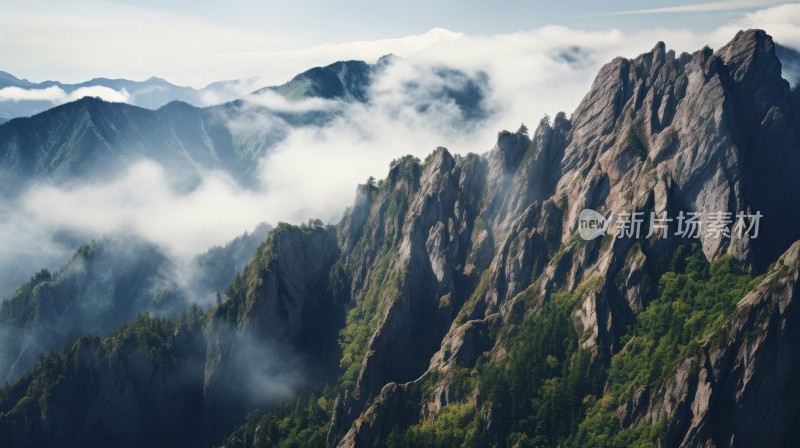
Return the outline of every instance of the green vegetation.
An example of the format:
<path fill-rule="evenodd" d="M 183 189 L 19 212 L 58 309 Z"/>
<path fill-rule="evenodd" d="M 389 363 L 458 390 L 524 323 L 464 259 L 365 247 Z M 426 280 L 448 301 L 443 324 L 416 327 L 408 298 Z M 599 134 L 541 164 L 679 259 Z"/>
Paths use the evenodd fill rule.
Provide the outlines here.
<path fill-rule="evenodd" d="M 620 432 L 615 409 L 639 388 L 648 386 L 652 388 L 666 380 L 681 361 L 693 357 L 700 346 L 733 315 L 738 302 L 763 279 L 742 271 L 730 256 L 725 256 L 710 264 L 706 261 L 700 248 L 695 244 L 691 247 L 679 247 L 672 256 L 661 261 L 661 266 L 669 270 L 660 277 L 657 299 L 637 316 L 637 321 L 623 339 L 624 349 L 612 357 L 608 372 L 607 394 L 587 405 L 587 416 L 572 440 L 579 446 L 654 446 L 656 441 L 665 438 L 665 426 L 644 424 Z"/>
<path fill-rule="evenodd" d="M 698 246 L 680 248 L 659 262 L 660 276 L 657 293 L 623 338 L 624 349 L 612 357 L 610 363 L 600 361 L 590 350 L 579 347 L 580 337 L 571 316 L 574 309 L 588 293 L 602 286 L 601 279 L 594 279 L 582 285 L 572 294 L 557 293 L 536 312 L 526 317 L 508 343 L 506 355 L 488 361 L 484 356 L 473 371 L 457 372 L 459 377 L 450 382 L 455 388 L 478 386 L 477 403 L 470 399 L 448 405 L 435 418 L 423 421 L 404 430 L 396 428 L 384 442 L 393 447 L 486 446 L 653 447 L 666 438 L 666 424 L 644 422 L 622 430 L 616 408 L 640 387 L 655 387 L 667 379 L 681 361 L 692 357 L 704 341 L 708 340 L 735 311 L 737 302 L 762 280 L 741 270 L 734 260 L 726 256 L 709 265 Z M 487 431 L 487 415 L 491 418 L 492 431 Z"/>
<path fill-rule="evenodd" d="M 246 423 L 236 428 L 225 440 L 221 447 L 226 448 L 257 448 L 264 447 L 285 448 L 322 447 L 326 445 L 326 439 L 332 406 L 330 400 L 326 397 L 332 392 L 327 388 L 325 393 L 317 399 L 313 393 L 305 403 L 300 399 L 278 405 L 275 409 L 267 413 L 260 411 L 255 411 L 248 416 Z"/>
<path fill-rule="evenodd" d="M 385 443 L 386 448 L 441 447 L 459 447 L 468 448 L 480 445 L 482 431 L 478 424 L 475 407 L 469 403 L 457 403 L 445 407 L 436 418 L 411 427 L 404 433 L 395 430 L 390 434 Z"/>
<path fill-rule="evenodd" d="M 133 322 L 121 327 L 105 338 L 91 336 L 83 337 L 72 343 L 68 343 L 61 354 L 52 349 L 46 354 L 41 354 L 33 367 L 12 385 L 6 385 L 0 392 L 1 413 L 46 416 L 52 398 L 59 397 L 63 400 L 74 392 L 101 381 L 104 373 L 116 365 L 127 362 L 133 354 L 139 353 L 150 359 L 155 366 L 167 373 L 179 363 L 176 336 L 181 330 L 197 335 L 203 326 L 203 312 L 195 305 L 190 310 L 175 321 L 152 317 L 146 314 L 137 316 Z M 80 399 L 91 399 L 82 395 Z"/>
<path fill-rule="evenodd" d="M 355 385 L 362 361 L 366 353 L 369 340 L 379 324 L 386 302 L 399 294 L 398 281 L 392 273 L 392 267 L 398 256 L 398 252 L 390 251 L 377 260 L 372 269 L 367 280 L 367 287 L 359 294 L 354 306 L 347 315 L 346 323 L 340 334 L 340 345 L 342 349 L 342 357 L 340 363 L 342 374 L 340 384 L 342 390 L 352 389 Z"/>
<path fill-rule="evenodd" d="M 561 290 L 542 302 L 537 286 L 540 268 L 533 268 L 530 286 L 517 297 L 519 308 L 530 310 L 522 319 L 492 331 L 504 343 L 505 352 L 481 355 L 474 367 L 449 366 L 446 370 L 434 370 L 404 388 L 393 428 L 381 428 L 389 434 L 376 445 L 389 447 L 494 446 L 535 447 L 656 447 L 665 442 L 667 422 L 636 422 L 622 429 L 618 409 L 640 389 L 657 390 L 685 360 L 692 360 L 735 311 L 737 302 L 763 279 L 744 271 L 729 255 L 709 264 L 698 245 L 678 247 L 672 254 L 648 265 L 641 309 L 619 340 L 622 350 L 607 357 L 602 348 L 584 343 L 584 331 L 574 312 L 588 297 L 609 285 L 610 296 L 624 291 L 626 278 L 642 247 L 635 243 L 625 258 L 624 266 L 609 280 L 595 276 L 571 291 Z M 206 316 L 195 306 L 177 321 L 142 315 L 103 338 L 85 337 L 67 345 L 62 355 L 53 351 L 40 357 L 35 366 L 14 385 L 0 389 L 0 412 L 23 421 L 46 417 L 73 390 L 90 390 L 106 372 L 132 360 L 148 359 L 153 371 L 168 375 L 182 364 L 189 350 L 186 335 L 199 342 L 205 329 L 206 367 L 219 363 L 223 333 L 235 330 L 259 296 L 264 279 L 275 273 L 277 245 L 291 232 L 327 232 L 333 229 L 314 219 L 301 226 L 279 225 L 246 267 Z M 322 392 L 280 404 L 268 411 L 255 411 L 223 440 L 223 448 L 326 446 L 335 397 L 354 387 L 371 338 L 389 305 L 400 296 L 403 284 L 402 270 L 397 267 L 399 242 L 391 233 L 402 227 L 408 198 L 398 187 L 376 192 L 380 215 L 366 223 L 358 241 L 347 258 L 334 262 L 320 291 L 335 304 L 352 304 L 344 322 L 337 323 L 331 335 L 338 331 L 339 378 Z M 14 295 L 18 299 L 2 303 L 1 317 L 24 315 L 55 276 L 43 270 Z M 470 279 L 471 295 L 459 311 L 455 322 L 464 323 L 473 311 L 478 298 L 490 287 L 492 272 L 488 269 Z M 434 417 L 416 421 L 420 405 L 440 384 L 447 384 L 448 403 Z M 412 188 L 419 171 L 419 160 L 406 158 L 395 161 L 393 182 Z M 574 237 L 550 254 L 552 264 L 573 256 L 586 243 Z M 487 224 L 478 218 L 472 232 L 484 230 Z M 81 249 L 82 257 L 93 256 L 91 245 Z M 382 398 L 370 397 L 365 402 L 381 404 Z M 523 244 L 520 236 L 512 244 Z M 217 325 L 204 325 L 213 319 Z"/>
<path fill-rule="evenodd" d="M 601 285 L 599 279 L 593 279 L 583 285 L 572 294 L 557 294 L 537 312 L 527 317 L 509 343 L 509 353 L 496 360 L 480 359 L 474 373 L 464 377 L 462 381 L 473 381 L 477 376 L 480 392 L 479 403 L 491 410 L 494 426 L 493 433 L 504 435 L 502 444 L 526 446 L 554 446 L 564 441 L 575 428 L 582 414 L 582 401 L 585 396 L 602 390 L 602 377 L 592 364 L 590 351 L 578 348 L 579 337 L 571 320 L 570 314 L 578 300 Z M 387 445 L 401 447 L 470 446 L 487 446 L 500 442 L 484 432 L 486 422 L 481 412 L 476 412 L 475 405 L 469 402 L 450 404 L 434 419 L 411 426 L 405 433 L 396 431 L 387 439 Z"/>
<path fill-rule="evenodd" d="M 741 271 L 730 256 L 724 256 L 710 265 L 706 263 L 700 250 L 696 248 L 686 261 L 686 268 L 665 273 L 661 277 L 658 289 L 658 299 L 637 317 L 637 323 L 623 339 L 625 349 L 613 357 L 609 373 L 609 378 L 613 393 L 620 396 L 631 395 L 633 387 L 640 385 L 654 385 L 663 381 L 674 369 L 680 361 L 695 354 L 700 343 L 725 322 L 735 309 L 736 303 L 760 281 Z"/>
<path fill-rule="evenodd" d="M 525 446 L 554 446 L 560 444 L 573 431 L 582 412 L 582 399 L 589 394 L 593 394 L 602 389 L 602 378 L 592 360 L 592 355 L 588 350 L 578 348 L 579 336 L 571 319 L 572 309 L 588 294 L 601 286 L 600 279 L 593 279 L 580 287 L 572 294 L 557 294 L 536 313 L 525 320 L 509 344 L 509 353 L 497 361 L 487 364 L 480 374 L 480 388 L 484 395 L 482 399 L 490 403 L 501 415 L 495 418 L 507 422 L 500 432 L 507 435 L 507 440 L 511 445 L 518 444 Z"/>

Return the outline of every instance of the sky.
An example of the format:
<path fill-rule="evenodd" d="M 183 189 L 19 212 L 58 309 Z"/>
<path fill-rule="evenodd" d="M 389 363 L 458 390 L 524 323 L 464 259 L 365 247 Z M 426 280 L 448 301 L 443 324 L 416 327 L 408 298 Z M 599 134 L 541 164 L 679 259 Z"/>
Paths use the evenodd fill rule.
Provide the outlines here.
<path fill-rule="evenodd" d="M 428 34 L 427 44 L 432 42 L 430 30 L 446 30 L 457 36 L 482 37 L 531 31 L 552 25 L 587 31 L 616 30 L 632 33 L 660 28 L 681 29 L 691 32 L 700 32 L 739 20 L 746 14 L 785 2 L 746 0 L 699 3 L 695 0 L 666 2 L 618 0 L 600 2 L 587 0 L 534 2 L 530 1 L 491 2 L 475 0 L 380 2 L 361 0 L 301 0 L 290 2 L 231 0 L 221 2 L 180 0 L 168 2 L 161 0 L 5 0 L 0 15 L 0 69 L 33 81 L 55 79 L 64 82 L 80 82 L 97 76 L 145 79 L 152 75 L 165 78 L 174 83 L 199 87 L 216 80 L 259 76 L 271 83 L 278 83 L 310 64 L 323 64 L 339 57 L 363 58 L 374 55 L 375 42 L 383 42 L 381 51 L 399 50 L 404 57 L 412 57 L 425 44 L 392 46 L 392 42 Z M 442 32 L 436 38 L 443 40 L 454 37 Z"/>

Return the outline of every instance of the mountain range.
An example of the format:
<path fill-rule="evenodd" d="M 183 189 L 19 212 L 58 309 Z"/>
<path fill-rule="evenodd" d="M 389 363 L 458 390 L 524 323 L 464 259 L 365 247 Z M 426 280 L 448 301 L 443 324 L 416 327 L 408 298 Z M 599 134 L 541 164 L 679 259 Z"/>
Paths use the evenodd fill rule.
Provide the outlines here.
<path fill-rule="evenodd" d="M 31 116 L 52 108 L 55 104 L 70 99 L 81 99 L 75 95 L 98 93 L 98 88 L 105 88 L 107 93 L 115 94 L 130 104 L 149 109 L 155 109 L 173 101 L 181 101 L 197 106 L 203 106 L 210 102 L 223 102 L 236 99 L 256 80 L 236 80 L 215 82 L 201 89 L 175 85 L 161 78 L 151 77 L 143 81 L 135 81 L 124 79 L 95 78 L 80 83 L 70 84 L 54 81 L 33 82 L 18 78 L 9 73 L 0 71 L 0 119 L 6 121 L 12 118 Z M 8 90 L 3 94 L 5 88 L 13 88 Z"/>
<path fill-rule="evenodd" d="M 81 245 L 66 265 L 54 273 L 42 269 L 3 302 L 0 311 L 0 381 L 12 382 L 33 365 L 38 357 L 52 349 L 62 348 L 64 342 L 88 335 L 104 336 L 118 327 L 133 320 L 137 315 L 147 312 L 155 316 L 174 318 L 189 309 L 191 303 L 212 304 L 215 293 L 225 289 L 248 262 L 251 254 L 271 230 L 270 226 L 262 223 L 251 232 L 242 235 L 222 246 L 216 246 L 195 257 L 188 266 L 179 266 L 161 248 L 136 236 L 124 234 L 110 235 Z"/>
<path fill-rule="evenodd" d="M 483 154 L 455 155 L 442 146 L 423 160 L 407 155 L 392 161 L 386 178 L 357 186 L 354 202 L 339 223 L 278 224 L 209 310 L 189 309 L 174 319 L 143 314 L 103 336 L 87 335 L 39 358 L 29 370 L 0 391 L 0 443 L 4 446 L 210 446 L 243 447 L 281 446 L 394 447 L 457 446 L 668 447 L 795 446 L 800 410 L 800 280 L 800 89 L 788 83 L 777 45 L 764 30 L 741 31 L 724 47 L 677 54 L 662 43 L 633 59 L 618 57 L 603 66 L 575 112 L 543 118 L 532 133 L 527 127 L 498 133 L 494 148 Z M 44 136 L 63 122 L 46 114 L 0 125 L 5 170 L 32 176 L 53 175 L 43 156 L 13 159 L 13 143 L 37 122 Z M 275 88 L 285 98 L 301 93 L 359 101 L 363 64 L 329 66 L 342 86 L 329 89 L 330 73 L 296 78 L 297 86 Z M 88 101 L 74 103 L 78 112 L 59 111 L 69 124 L 83 117 L 144 114 L 139 108 Z M 618 232 L 585 239 L 581 232 L 587 209 L 622 224 Z M 695 233 L 687 230 L 687 214 L 715 215 L 731 226 L 714 233 L 710 224 Z M 88 154 L 109 153 L 109 146 L 86 144 Z M 165 107 L 204 113 L 210 111 L 179 104 Z M 643 216 L 642 232 L 631 231 L 635 216 Z M 93 123 L 85 135 L 101 135 L 104 128 Z M 737 216 L 749 225 L 744 232 L 734 230 Z M 135 142 L 135 131 L 117 133 Z M 15 154 L 38 154 L 34 146 Z M 79 137 L 71 148 L 85 148 Z"/>
<path fill-rule="evenodd" d="M 58 106 L 31 117 L 17 118 L 0 125 L 0 175 L 6 190 L 19 191 L 33 180 L 65 184 L 95 179 L 102 180 L 113 178 L 126 168 L 143 159 L 153 160 L 166 169 L 177 185 L 189 188 L 205 173 L 211 170 L 224 170 L 244 186 L 257 188 L 257 163 L 269 150 L 285 139 L 290 130 L 309 126 L 320 127 L 340 115 L 345 104 L 370 102 L 368 92 L 373 79 L 394 63 L 407 63 L 389 54 L 373 65 L 360 61 L 346 61 L 308 70 L 282 85 L 260 89 L 244 99 L 207 107 L 197 107 L 182 101 L 172 101 L 156 110 L 89 97 Z M 441 86 L 426 94 L 414 107 L 424 109 L 436 103 L 455 104 L 466 124 L 485 118 L 490 112 L 485 100 L 489 83 L 485 74 L 471 75 L 452 69 L 433 67 L 431 73 L 441 81 Z M 260 98 L 272 94 L 289 101 L 284 107 L 265 106 Z M 309 99 L 327 100 L 329 104 L 295 109 L 291 105 Z M 407 84 L 404 89 L 412 93 L 419 85 Z"/>

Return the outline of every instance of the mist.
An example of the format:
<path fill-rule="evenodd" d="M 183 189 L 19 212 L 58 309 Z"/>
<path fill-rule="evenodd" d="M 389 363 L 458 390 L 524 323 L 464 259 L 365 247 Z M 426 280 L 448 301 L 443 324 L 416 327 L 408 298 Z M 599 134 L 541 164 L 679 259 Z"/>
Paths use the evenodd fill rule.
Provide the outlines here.
<path fill-rule="evenodd" d="M 106 101 L 111 102 L 130 102 L 131 98 L 130 94 L 124 89 L 116 90 L 108 87 L 98 86 L 81 87 L 69 93 L 57 86 L 49 86 L 51 87 L 36 89 L 34 88 L 26 89 L 18 87 L 7 87 L 0 89 L 0 101 L 48 101 L 55 105 L 77 100 L 88 96 L 101 98 Z"/>

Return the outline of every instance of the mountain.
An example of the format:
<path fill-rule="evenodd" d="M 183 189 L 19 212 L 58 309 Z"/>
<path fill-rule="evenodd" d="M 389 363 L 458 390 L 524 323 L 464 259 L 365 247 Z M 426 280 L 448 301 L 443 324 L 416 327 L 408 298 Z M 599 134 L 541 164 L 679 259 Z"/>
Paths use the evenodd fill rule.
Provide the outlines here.
<path fill-rule="evenodd" d="M 794 446 L 800 412 L 800 393 L 795 380 L 800 367 L 800 229 L 797 225 L 800 159 L 800 95 L 784 79 L 773 39 L 761 30 L 747 30 L 716 51 L 709 48 L 677 55 L 662 43 L 634 59 L 617 58 L 604 66 L 574 114 L 543 118 L 531 135 L 526 127 L 498 133 L 497 144 L 486 154 L 455 155 L 440 147 L 424 160 L 408 156 L 394 160 L 385 179 L 357 187 L 355 202 L 337 226 L 279 224 L 232 283 L 219 303 L 203 316 L 195 310 L 174 321 L 142 316 L 105 338 L 87 337 L 44 357 L 0 394 L 0 441 L 5 446 L 380 446 L 665 446 Z M 588 208 L 621 228 L 594 238 L 586 237 Z M 747 228 L 725 235 L 712 221 L 740 214 Z M 688 213 L 703 213 L 706 225 L 698 235 L 688 231 Z M 622 213 L 643 213 L 642 232 L 633 232 L 636 215 L 619 218 Z M 650 212 L 673 221 L 650 221 Z"/>
<path fill-rule="evenodd" d="M 205 252 L 196 256 L 192 262 L 189 270 L 193 273 L 188 283 L 195 287 L 197 293 L 208 295 L 220 290 L 224 291 L 244 268 L 250 260 L 255 249 L 259 247 L 273 228 L 269 224 L 261 223 L 251 232 L 246 232 L 221 246 L 217 245 L 210 248 Z"/>
<path fill-rule="evenodd" d="M 323 122 L 331 118 L 312 113 L 273 112 L 267 108 L 239 101 L 206 108 L 197 108 L 186 103 L 174 102 L 154 111 L 120 103 L 112 103 L 89 97 L 59 106 L 29 118 L 16 118 L 0 126 L 0 175 L 18 181 L 6 185 L 22 186 L 33 180 L 44 180 L 60 184 L 82 181 L 113 179 L 133 163 L 145 159 L 154 160 L 164 167 L 181 187 L 196 182 L 202 173 L 214 169 L 226 170 L 244 185 L 254 186 L 256 161 L 270 148 L 283 139 L 291 127 Z M 255 126 L 245 125 L 257 119 L 273 121 L 275 125 L 266 136 Z"/>
<path fill-rule="evenodd" d="M 339 99 L 363 102 L 367 101 L 367 89 L 370 83 L 370 76 L 374 67 L 362 61 L 342 61 L 323 67 L 313 68 L 296 76 L 288 82 L 279 86 L 269 87 L 255 91 L 256 95 L 269 90 L 291 100 L 296 100 L 308 98 Z"/>
<path fill-rule="evenodd" d="M 800 52 L 788 47 L 776 44 L 776 54 L 781 61 L 783 77 L 789 82 L 791 86 L 796 87 L 800 81 Z"/>
<path fill-rule="evenodd" d="M 311 69 L 280 86 L 267 88 L 295 103 L 299 99 L 322 98 L 337 102 L 338 107 L 315 110 L 274 109 L 260 104 L 258 98 L 265 90 L 258 91 L 248 99 L 202 108 L 175 101 L 155 110 L 119 103 L 109 103 L 96 98 L 85 98 L 61 105 L 29 118 L 17 118 L 0 125 L 0 177 L 5 178 L 4 189 L 19 189 L 32 180 L 43 180 L 61 184 L 97 179 L 111 179 L 132 164 L 146 158 L 161 164 L 180 187 L 191 187 L 203 173 L 213 170 L 224 170 L 246 187 L 257 187 L 257 162 L 266 152 L 284 139 L 292 129 L 310 126 L 322 126 L 341 114 L 343 103 L 368 101 L 368 90 L 372 79 L 389 65 L 389 59 L 383 58 L 374 66 L 358 61 L 348 61 Z M 433 70 L 444 85 L 416 99 L 415 107 L 423 109 L 438 101 L 453 102 L 459 107 L 465 122 L 473 122 L 489 113 L 484 102 L 488 82 L 484 75 L 469 76 L 463 72 L 438 68 Z M 420 86 L 406 86 L 412 90 Z"/>
<path fill-rule="evenodd" d="M 199 107 L 232 101 L 250 93 L 261 94 L 269 90 L 293 101 L 309 98 L 337 99 L 366 102 L 370 78 L 374 70 L 400 58 L 389 55 L 382 57 L 374 66 L 362 61 L 341 61 L 322 67 L 315 67 L 300 74 L 282 85 L 261 88 L 254 91 L 252 87 L 259 80 L 253 79 L 218 81 L 199 89 L 175 85 L 161 78 L 151 77 L 143 81 L 135 81 L 124 79 L 94 78 L 85 82 L 70 84 L 57 81 L 47 81 L 36 83 L 16 77 L 9 73 L 0 71 L 0 117 L 8 119 L 35 115 L 51 108 L 56 104 L 70 99 L 79 100 L 74 95 L 84 92 L 90 97 L 94 91 L 90 88 L 103 87 L 114 91 L 126 99 L 126 103 L 148 109 L 157 109 L 176 100 Z M 60 89 L 53 92 L 52 99 L 5 98 L 1 91 L 6 88 L 14 88 L 41 93 L 46 89 Z"/>
<path fill-rule="evenodd" d="M 92 96 L 98 93 L 97 88 L 106 88 L 108 93 L 114 94 L 130 104 L 149 109 L 156 109 L 174 101 L 182 101 L 199 107 L 213 103 L 220 103 L 230 101 L 240 97 L 255 80 L 236 80 L 215 82 L 201 89 L 175 85 L 161 78 L 151 77 L 143 81 L 135 81 L 124 79 L 94 78 L 83 82 L 71 84 L 57 81 L 31 82 L 26 79 L 20 79 L 6 72 L 0 71 L 0 116 L 6 119 L 31 116 L 52 108 L 56 104 L 79 99 L 83 95 Z M 14 88 L 7 91 L 3 94 L 5 88 Z"/>
<path fill-rule="evenodd" d="M 272 227 L 262 223 L 250 233 L 245 233 L 223 246 L 216 246 L 199 255 L 187 266 L 177 266 L 159 247 L 130 235 L 113 235 L 82 245 L 67 264 L 57 272 L 40 271 L 2 302 L 0 309 L 0 379 L 11 382 L 32 366 L 40 355 L 52 349 L 60 349 L 65 342 L 87 335 L 105 336 L 118 327 L 133 320 L 137 315 L 147 312 L 155 316 L 174 317 L 188 310 L 192 301 L 211 305 L 215 292 L 226 289 L 249 260 L 250 255 L 262 242 Z"/>

